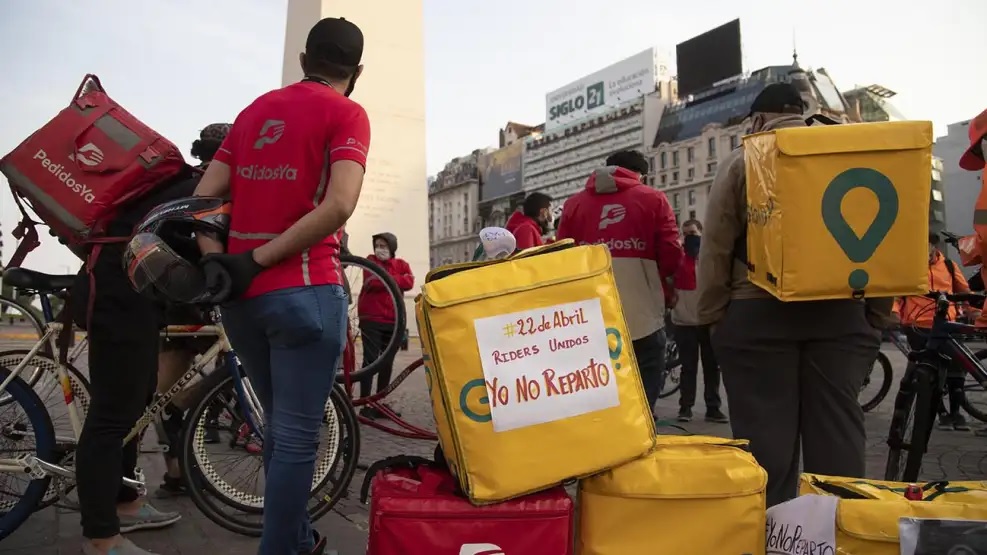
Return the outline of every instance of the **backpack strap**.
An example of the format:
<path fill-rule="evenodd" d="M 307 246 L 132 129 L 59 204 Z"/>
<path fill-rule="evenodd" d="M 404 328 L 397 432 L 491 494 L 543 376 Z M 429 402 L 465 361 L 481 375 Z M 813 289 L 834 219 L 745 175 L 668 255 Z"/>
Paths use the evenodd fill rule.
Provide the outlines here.
<path fill-rule="evenodd" d="M 380 460 L 370 465 L 367 470 L 360 491 L 360 501 L 365 504 L 369 496 L 371 482 L 378 472 L 385 470 L 397 468 L 401 468 L 412 470 L 420 466 L 433 466 L 434 462 L 423 457 L 406 455 L 399 455 Z"/>

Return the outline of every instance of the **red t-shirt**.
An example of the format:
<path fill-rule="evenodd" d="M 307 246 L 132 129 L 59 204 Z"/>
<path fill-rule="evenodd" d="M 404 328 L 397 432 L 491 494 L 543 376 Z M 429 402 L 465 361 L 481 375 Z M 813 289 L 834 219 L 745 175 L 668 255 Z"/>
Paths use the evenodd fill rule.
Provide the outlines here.
<path fill-rule="evenodd" d="M 313 82 L 299 82 L 263 95 L 241 112 L 214 159 L 231 167 L 230 195 L 232 204 L 231 227 L 227 252 L 235 254 L 258 247 L 285 231 L 325 199 L 329 182 L 331 164 L 341 160 L 353 160 L 365 166 L 370 142 L 370 126 L 365 110 L 358 104 L 328 86 Z M 250 285 L 244 297 L 251 297 L 276 290 L 299 286 L 343 283 L 339 254 L 343 228 L 305 251 L 261 272 Z"/>

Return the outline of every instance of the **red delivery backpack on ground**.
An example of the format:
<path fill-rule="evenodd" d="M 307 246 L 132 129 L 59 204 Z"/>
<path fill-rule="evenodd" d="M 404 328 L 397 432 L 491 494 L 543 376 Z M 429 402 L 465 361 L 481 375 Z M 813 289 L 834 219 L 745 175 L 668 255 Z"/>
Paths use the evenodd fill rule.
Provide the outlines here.
<path fill-rule="evenodd" d="M 21 241 L 9 267 L 19 266 L 25 256 L 39 244 L 35 224 L 23 206 L 27 203 L 50 230 L 81 257 L 86 245 L 120 241 L 125 239 L 107 239 L 102 236 L 108 223 L 113 220 L 121 206 L 166 182 L 184 168 L 185 162 L 177 147 L 122 108 L 108 96 L 96 76 L 91 74 L 85 76 L 70 105 L 0 160 L 0 170 L 8 179 L 14 198 L 24 217 L 13 233 Z"/>
<path fill-rule="evenodd" d="M 440 465 L 419 457 L 401 456 L 378 461 L 368 469 L 361 493 L 361 499 L 364 503 L 370 490 L 370 523 L 368 555 L 573 555 L 574 504 L 563 487 L 559 487 L 497 504 L 480 507 L 474 506 L 459 492 L 456 479 Z"/>

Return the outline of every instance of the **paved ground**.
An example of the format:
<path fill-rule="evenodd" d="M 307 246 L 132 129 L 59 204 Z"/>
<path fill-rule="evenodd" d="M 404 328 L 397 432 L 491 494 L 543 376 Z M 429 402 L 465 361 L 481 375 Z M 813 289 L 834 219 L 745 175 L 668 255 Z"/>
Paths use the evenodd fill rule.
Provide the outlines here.
<path fill-rule="evenodd" d="M 256 540 L 236 535 L 217 526 L 200 514 L 189 500 L 157 502 L 164 508 L 181 511 L 185 518 L 170 530 L 132 534 L 134 540 L 160 554 L 215 555 L 250 553 L 256 549 Z M 0 547 L 3 555 L 78 554 L 79 533 L 78 514 L 65 510 L 48 509 L 37 514 Z M 987 474 L 987 442 L 968 433 L 937 431 L 933 435 L 932 446 L 925 465 L 925 479 L 983 479 Z M 355 555 L 365 553 L 367 508 L 359 503 L 358 492 L 363 479 L 359 471 L 350 488 L 351 495 L 338 503 L 334 511 L 319 522 L 317 527 L 331 538 L 340 555 Z M 368 464 L 387 456 L 402 454 L 431 455 L 432 443 L 401 439 L 364 427 L 362 432 L 361 463 Z M 432 429 L 430 408 L 426 401 L 424 376 L 418 371 L 394 395 L 394 404 L 413 423 Z M 877 478 L 883 474 L 886 449 L 884 445 L 894 391 L 867 419 L 869 437 L 868 476 Z M 691 432 L 715 435 L 730 435 L 729 425 L 706 424 L 700 420 L 686 426 Z M 159 455 L 145 455 L 142 463 L 152 478 L 163 473 Z M 884 347 L 899 375 L 904 365 L 904 357 L 890 345 Z M 677 408 L 677 396 L 660 403 L 663 416 L 673 417 Z M 0 348 L 12 348 L 13 339 L 0 327 Z M 408 364 L 418 356 L 417 352 L 399 354 L 399 365 Z M 701 416 L 702 406 L 695 411 Z"/>

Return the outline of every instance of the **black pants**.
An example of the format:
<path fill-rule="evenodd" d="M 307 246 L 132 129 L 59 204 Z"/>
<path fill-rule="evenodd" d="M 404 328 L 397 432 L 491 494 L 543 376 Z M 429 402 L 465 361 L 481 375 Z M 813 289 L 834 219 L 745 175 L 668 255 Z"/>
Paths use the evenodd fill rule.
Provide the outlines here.
<path fill-rule="evenodd" d="M 649 408 L 653 411 L 659 395 L 664 386 L 665 376 L 665 354 L 666 338 L 664 329 L 660 329 L 652 334 L 632 341 L 632 344 L 644 388 Z"/>
<path fill-rule="evenodd" d="M 720 385 L 720 375 L 710 339 L 708 326 L 686 326 L 680 325 L 675 327 L 675 335 L 681 363 L 681 372 L 680 407 L 691 409 L 695 402 L 696 394 L 699 362 L 701 357 L 703 371 L 704 393 L 704 399 L 707 412 L 720 409 L 721 401 L 719 393 Z"/>
<path fill-rule="evenodd" d="M 361 331 L 361 336 L 363 347 L 363 358 L 362 364 L 365 368 L 379 359 L 381 354 L 389 344 L 395 329 L 395 325 L 368 321 L 361 321 L 359 326 Z M 390 384 L 393 368 L 394 355 L 391 355 L 380 361 L 381 367 L 377 375 L 377 382 L 376 393 L 380 393 Z M 360 379 L 360 397 L 369 397 L 373 380 L 373 375 Z"/>
<path fill-rule="evenodd" d="M 76 453 L 77 486 L 84 537 L 93 539 L 108 538 L 119 534 L 119 521 L 116 511 L 116 504 L 137 500 L 137 491 L 122 485 L 122 477 L 133 478 L 137 463 L 138 439 L 124 446 L 123 441 L 153 396 L 156 385 L 158 346 L 159 312 L 152 302 L 136 293 L 131 287 L 121 263 L 122 246 L 106 245 L 95 262 L 93 272 L 95 283 L 92 313 L 88 325 L 90 385 L 90 405 Z M 83 269 L 73 289 L 71 302 L 76 322 L 84 325 L 89 293 L 89 278 Z"/>
<path fill-rule="evenodd" d="M 964 394 L 963 389 L 965 382 L 965 374 L 960 370 L 956 370 L 951 367 L 946 379 L 949 402 L 949 415 L 955 416 L 960 414 L 961 406 L 961 401 Z M 924 329 L 917 329 L 910 327 L 905 327 L 904 330 L 906 337 L 912 350 L 920 350 L 925 348 L 930 330 Z M 945 413 L 945 407 L 939 406 L 939 413 Z"/>
<path fill-rule="evenodd" d="M 767 505 L 772 506 L 796 497 L 800 470 L 800 453 L 804 472 L 847 477 L 864 477 L 866 434 L 858 395 L 880 349 L 880 332 L 868 323 L 863 302 L 848 300 L 785 302 L 767 298 L 732 300 L 723 319 L 716 325 L 712 339 L 728 399 L 733 437 L 750 440 L 751 452 L 768 474 Z"/>

